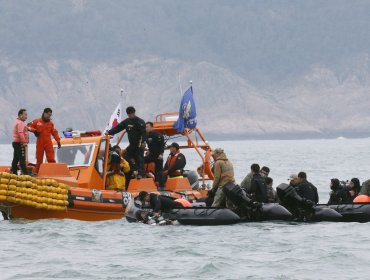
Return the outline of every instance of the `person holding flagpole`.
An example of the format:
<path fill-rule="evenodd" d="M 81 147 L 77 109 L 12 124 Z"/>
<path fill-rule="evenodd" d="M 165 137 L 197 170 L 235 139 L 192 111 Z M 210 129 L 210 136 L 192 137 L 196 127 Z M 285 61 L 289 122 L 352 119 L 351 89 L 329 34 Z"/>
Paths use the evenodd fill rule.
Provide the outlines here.
<path fill-rule="evenodd" d="M 126 153 L 129 158 L 133 158 L 138 168 L 138 172 L 137 179 L 143 178 L 145 173 L 144 166 L 144 150 L 146 146 L 146 126 L 144 120 L 136 116 L 135 112 L 136 112 L 135 108 L 131 106 L 126 108 L 127 118 L 105 133 L 107 135 L 114 135 L 124 130 L 126 130 L 128 136 L 129 144 L 126 150 Z"/>

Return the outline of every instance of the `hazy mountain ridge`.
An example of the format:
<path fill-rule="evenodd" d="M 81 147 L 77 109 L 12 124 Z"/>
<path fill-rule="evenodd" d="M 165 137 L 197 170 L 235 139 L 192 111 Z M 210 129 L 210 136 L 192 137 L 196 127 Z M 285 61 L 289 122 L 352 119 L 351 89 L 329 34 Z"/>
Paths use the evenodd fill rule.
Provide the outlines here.
<path fill-rule="evenodd" d="M 192 80 L 198 113 L 199 125 L 204 132 L 218 135 L 237 134 L 253 137 L 296 134 L 316 134 L 325 137 L 343 133 L 369 131 L 370 118 L 366 109 L 370 105 L 366 87 L 354 79 L 339 82 L 334 73 L 328 69 L 316 67 L 292 88 L 267 92 L 252 86 L 248 81 L 228 70 L 206 62 L 192 63 L 154 57 L 140 58 L 122 65 L 104 64 L 88 65 L 75 60 L 61 61 L 55 60 L 49 61 L 45 64 L 17 65 L 4 58 L 0 64 L 1 80 L 0 110 L 3 121 L 0 130 L 0 139 L 5 142 L 10 138 L 12 122 L 19 108 L 26 107 L 29 111 L 30 119 L 39 117 L 43 108 L 49 106 L 55 110 L 54 119 L 60 131 L 69 126 L 79 129 L 103 129 L 117 103 L 122 100 L 125 106 L 134 104 L 140 116 L 147 120 L 153 120 L 155 115 L 162 112 L 177 111 L 181 97 L 180 84 L 183 93 L 189 85 L 188 81 Z M 121 99 L 120 88 L 124 88 L 125 96 Z"/>

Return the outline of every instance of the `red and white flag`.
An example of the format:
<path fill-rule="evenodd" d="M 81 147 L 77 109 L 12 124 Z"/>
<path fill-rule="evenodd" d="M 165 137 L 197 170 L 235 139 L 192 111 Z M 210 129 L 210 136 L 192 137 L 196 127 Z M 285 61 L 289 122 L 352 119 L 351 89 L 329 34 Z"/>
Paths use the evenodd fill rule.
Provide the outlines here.
<path fill-rule="evenodd" d="M 118 104 L 118 105 L 111 116 L 108 124 L 105 130 L 106 131 L 107 131 L 113 128 L 119 124 L 122 120 L 122 114 L 121 103 Z M 115 135 L 114 134 L 112 141 L 113 142 L 117 142 L 119 138 L 119 133 Z"/>

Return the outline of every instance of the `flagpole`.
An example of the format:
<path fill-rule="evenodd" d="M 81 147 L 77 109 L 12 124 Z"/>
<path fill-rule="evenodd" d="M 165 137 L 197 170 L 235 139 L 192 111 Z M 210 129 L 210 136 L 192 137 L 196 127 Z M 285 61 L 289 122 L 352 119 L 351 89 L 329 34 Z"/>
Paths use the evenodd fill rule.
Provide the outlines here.
<path fill-rule="evenodd" d="M 121 111 L 121 115 L 123 114 L 122 110 L 123 106 L 123 104 L 125 104 L 127 100 L 126 99 L 126 95 L 124 94 L 124 90 L 122 87 L 120 90 L 120 95 Z M 118 140 L 116 145 L 119 145 L 122 140 L 124 135 L 125 135 L 125 131 L 123 131 L 120 136 Z M 122 118 L 123 120 L 123 117 Z"/>

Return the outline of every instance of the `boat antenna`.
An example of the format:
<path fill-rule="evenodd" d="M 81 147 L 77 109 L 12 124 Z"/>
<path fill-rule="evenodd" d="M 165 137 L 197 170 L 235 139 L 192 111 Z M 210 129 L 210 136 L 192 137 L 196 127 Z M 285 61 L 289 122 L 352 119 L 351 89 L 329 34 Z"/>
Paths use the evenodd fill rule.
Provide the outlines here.
<path fill-rule="evenodd" d="M 120 90 L 120 98 L 123 105 L 126 101 L 125 98 L 126 97 L 124 93 L 124 89 L 122 87 Z"/>

